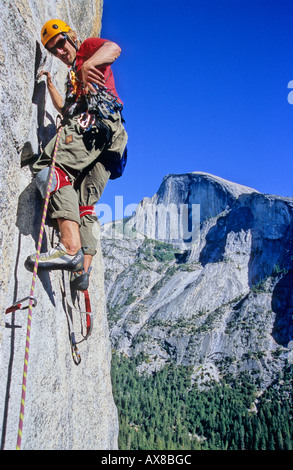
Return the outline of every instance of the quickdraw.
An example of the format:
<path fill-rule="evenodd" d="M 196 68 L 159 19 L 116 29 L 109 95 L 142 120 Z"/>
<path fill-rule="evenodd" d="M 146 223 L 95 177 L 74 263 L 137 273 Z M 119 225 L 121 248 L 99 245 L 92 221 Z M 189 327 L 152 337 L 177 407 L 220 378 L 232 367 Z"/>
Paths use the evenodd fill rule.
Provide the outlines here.
<path fill-rule="evenodd" d="M 69 330 L 69 335 L 73 360 L 76 365 L 80 365 L 81 359 L 77 345 L 84 341 L 88 339 L 91 334 L 93 326 L 93 317 L 91 309 L 91 305 L 88 290 L 82 291 L 84 295 L 85 311 L 82 310 L 80 306 L 80 300 L 79 291 L 75 291 L 77 299 L 78 304 L 78 308 L 76 308 L 72 299 L 72 294 L 70 286 L 70 275 L 68 271 L 62 271 L 62 280 L 63 284 L 61 287 L 64 296 L 65 304 L 65 310 L 67 318 Z M 82 339 L 76 341 L 73 322 L 73 313 L 74 311 L 79 313 L 81 321 L 81 333 Z M 84 334 L 84 328 L 82 316 L 85 314 L 86 316 L 86 331 Z"/>
<path fill-rule="evenodd" d="M 93 93 L 89 92 L 85 97 L 87 105 L 87 111 L 81 114 L 78 120 L 78 122 L 82 129 L 86 131 L 90 131 L 96 122 L 96 115 L 99 115 L 101 118 L 108 119 L 110 114 L 113 114 L 117 111 L 122 111 L 123 105 L 119 101 L 117 97 L 106 88 L 101 88 L 94 84 L 92 84 L 98 93 Z"/>
<path fill-rule="evenodd" d="M 23 306 L 22 303 L 28 300 L 33 301 L 32 307 L 35 307 L 37 304 L 37 300 L 31 295 L 17 301 L 10 307 L 5 310 L 5 314 L 12 313 L 18 310 L 24 310 L 29 308 L 29 305 Z"/>
<path fill-rule="evenodd" d="M 123 104 L 119 100 L 110 90 L 104 87 L 100 87 L 92 82 L 93 87 L 96 89 L 96 93 L 92 93 L 90 92 L 84 96 L 86 97 L 88 112 L 91 113 L 99 113 L 100 117 L 105 119 L 109 118 L 110 114 L 114 114 L 117 110 L 121 112 L 123 108 Z"/>

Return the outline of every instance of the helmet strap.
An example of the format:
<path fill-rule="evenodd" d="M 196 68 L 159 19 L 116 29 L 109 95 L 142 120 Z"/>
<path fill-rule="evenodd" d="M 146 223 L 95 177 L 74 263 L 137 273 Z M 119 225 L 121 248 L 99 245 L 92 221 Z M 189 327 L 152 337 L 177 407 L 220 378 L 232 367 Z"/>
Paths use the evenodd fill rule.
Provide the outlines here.
<path fill-rule="evenodd" d="M 77 40 L 75 41 L 74 41 L 68 37 L 70 36 L 67 35 L 67 33 L 63 33 L 64 35 L 64 37 L 66 37 L 69 43 L 77 50 L 78 50 L 78 44 Z"/>

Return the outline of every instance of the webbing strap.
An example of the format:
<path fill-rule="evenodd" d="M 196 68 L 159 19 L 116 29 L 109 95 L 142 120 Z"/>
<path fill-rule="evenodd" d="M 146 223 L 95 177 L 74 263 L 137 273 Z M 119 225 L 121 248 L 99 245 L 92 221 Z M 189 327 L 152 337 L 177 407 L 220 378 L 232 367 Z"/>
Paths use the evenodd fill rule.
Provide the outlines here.
<path fill-rule="evenodd" d="M 86 319 L 87 331 L 87 335 L 88 337 L 91 333 L 92 329 L 92 315 L 90 299 L 88 290 L 86 290 L 85 292 L 84 290 L 84 295 L 86 310 Z"/>
<path fill-rule="evenodd" d="M 82 217 L 86 215 L 96 215 L 95 212 L 94 206 L 90 205 L 86 206 L 79 206 L 79 209 L 80 217 Z"/>
<path fill-rule="evenodd" d="M 22 438 L 23 423 L 24 419 L 25 403 L 26 393 L 27 375 L 29 355 L 30 339 L 31 325 L 32 315 L 31 317 L 34 298 L 34 292 L 41 248 L 49 200 L 51 189 L 52 182 L 55 166 L 56 157 L 62 128 L 61 125 L 58 130 L 55 145 L 51 166 L 50 174 L 47 189 L 44 205 L 43 212 L 39 237 L 37 248 L 37 254 L 34 267 L 30 295 L 30 299 L 28 308 L 29 310 L 28 314 L 27 327 L 26 339 L 25 354 L 23 372 L 21 403 L 18 433 L 16 450 L 20 450 Z"/>

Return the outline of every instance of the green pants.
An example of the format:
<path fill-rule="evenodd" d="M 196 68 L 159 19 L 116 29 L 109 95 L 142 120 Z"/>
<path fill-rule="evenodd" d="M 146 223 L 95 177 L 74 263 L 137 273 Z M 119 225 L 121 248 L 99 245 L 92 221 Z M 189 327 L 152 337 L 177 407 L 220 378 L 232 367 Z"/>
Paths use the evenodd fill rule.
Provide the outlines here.
<path fill-rule="evenodd" d="M 51 220 L 62 218 L 77 222 L 80 227 L 81 242 L 85 253 L 93 256 L 96 252 L 98 237 L 97 216 L 88 214 L 80 218 L 79 206 L 94 206 L 98 202 L 111 175 L 111 159 L 122 158 L 127 142 L 127 134 L 122 123 L 120 113 L 116 112 L 107 119 L 100 120 L 90 131 L 86 131 L 79 126 L 78 115 L 64 122 L 56 156 L 56 167 L 60 168 L 66 173 L 71 184 L 62 187 L 51 195 L 48 210 Z M 51 164 L 56 139 L 56 135 L 46 147 L 40 157 L 33 166 L 33 173 L 36 175 Z"/>

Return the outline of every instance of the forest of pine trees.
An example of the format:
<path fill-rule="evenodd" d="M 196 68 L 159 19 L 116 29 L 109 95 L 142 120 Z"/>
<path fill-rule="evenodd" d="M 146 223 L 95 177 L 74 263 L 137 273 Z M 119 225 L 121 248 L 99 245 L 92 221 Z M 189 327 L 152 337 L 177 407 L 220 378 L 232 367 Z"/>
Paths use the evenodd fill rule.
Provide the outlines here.
<path fill-rule="evenodd" d="M 114 352 L 112 363 L 112 381 L 114 398 L 118 409 L 120 430 L 119 435 L 119 449 L 124 450 L 293 450 L 292 369 L 291 364 L 276 383 L 271 385 L 263 394 L 257 397 L 257 391 L 252 379 L 248 374 L 243 373 L 228 382 L 216 383 L 202 392 L 195 385 L 191 386 L 191 378 L 192 368 L 168 364 L 162 370 L 149 375 L 139 375 L 136 368 L 142 358 L 132 359 Z"/>

